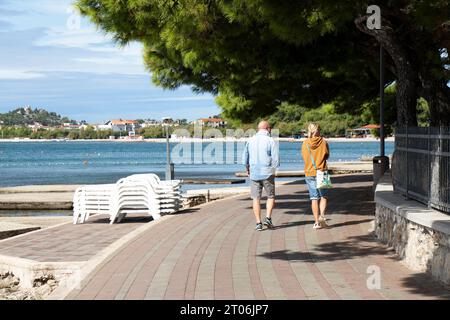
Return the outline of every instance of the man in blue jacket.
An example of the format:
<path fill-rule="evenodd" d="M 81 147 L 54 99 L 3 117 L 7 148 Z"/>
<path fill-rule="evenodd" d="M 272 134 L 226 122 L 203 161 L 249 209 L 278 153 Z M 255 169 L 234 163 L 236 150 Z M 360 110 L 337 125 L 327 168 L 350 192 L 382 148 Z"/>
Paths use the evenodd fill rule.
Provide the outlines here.
<path fill-rule="evenodd" d="M 275 202 L 275 172 L 279 165 L 279 153 L 278 146 L 270 135 L 271 131 L 270 124 L 266 121 L 261 121 L 258 126 L 258 130 L 257 134 L 250 138 L 245 147 L 243 157 L 243 162 L 250 177 L 251 189 L 251 196 L 253 200 L 253 210 L 256 220 L 256 226 L 255 230 L 260 231 L 263 229 L 263 224 L 261 221 L 261 208 L 260 201 L 263 187 L 268 197 L 266 206 L 267 210 L 267 215 L 263 223 L 269 228 L 274 228 L 271 217 Z"/>

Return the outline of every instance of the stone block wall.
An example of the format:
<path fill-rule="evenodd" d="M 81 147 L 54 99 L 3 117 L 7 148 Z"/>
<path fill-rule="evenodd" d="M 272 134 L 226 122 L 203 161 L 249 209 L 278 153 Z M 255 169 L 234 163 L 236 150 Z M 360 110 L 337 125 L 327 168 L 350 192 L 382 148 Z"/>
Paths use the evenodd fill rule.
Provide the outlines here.
<path fill-rule="evenodd" d="M 435 279 L 447 285 L 450 285 L 450 235 L 443 233 L 431 228 L 423 226 L 409 220 L 381 203 L 376 203 L 375 231 L 376 235 L 381 241 L 394 249 L 408 267 L 414 271 L 430 273 Z"/>

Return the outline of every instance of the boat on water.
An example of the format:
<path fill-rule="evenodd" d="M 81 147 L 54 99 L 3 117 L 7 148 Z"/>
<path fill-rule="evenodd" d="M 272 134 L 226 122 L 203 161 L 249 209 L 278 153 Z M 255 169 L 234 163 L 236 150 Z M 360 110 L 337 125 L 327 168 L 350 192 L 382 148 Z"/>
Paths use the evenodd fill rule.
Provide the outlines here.
<path fill-rule="evenodd" d="M 144 142 L 144 138 L 143 136 L 139 136 L 133 135 L 135 136 L 129 136 L 123 137 L 120 139 L 119 140 L 127 142 Z"/>

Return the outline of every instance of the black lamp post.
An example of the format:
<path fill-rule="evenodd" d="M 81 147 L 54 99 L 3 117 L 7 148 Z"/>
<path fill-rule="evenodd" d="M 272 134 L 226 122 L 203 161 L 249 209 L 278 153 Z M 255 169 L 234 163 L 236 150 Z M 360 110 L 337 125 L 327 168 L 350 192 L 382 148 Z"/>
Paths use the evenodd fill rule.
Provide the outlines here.
<path fill-rule="evenodd" d="M 380 127 L 379 131 L 380 137 L 380 155 L 373 158 L 373 172 L 374 188 L 381 177 L 389 168 L 389 158 L 385 154 L 385 134 L 384 111 L 384 88 L 384 71 L 385 67 L 384 62 L 384 51 L 382 43 L 380 41 L 380 49 L 379 53 L 380 59 L 379 71 L 380 109 Z M 372 13 L 373 15 L 367 21 L 367 25 L 368 29 L 373 30 L 379 30 L 382 28 L 381 24 L 382 20 L 381 15 L 381 8 L 375 5 L 372 5 L 367 8 L 367 13 Z"/>
<path fill-rule="evenodd" d="M 380 76 L 379 74 L 380 80 L 379 86 L 380 88 L 380 131 L 380 155 L 373 158 L 373 170 L 374 188 L 381 177 L 389 168 L 389 158 L 385 154 L 385 134 L 384 111 L 384 64 L 384 52 L 382 44 L 380 42 Z"/>
<path fill-rule="evenodd" d="M 163 119 L 163 126 L 165 127 L 166 139 L 166 170 L 165 179 L 168 180 L 173 180 L 174 178 L 174 165 L 171 161 L 170 152 L 170 141 L 169 128 L 169 124 L 167 119 Z"/>

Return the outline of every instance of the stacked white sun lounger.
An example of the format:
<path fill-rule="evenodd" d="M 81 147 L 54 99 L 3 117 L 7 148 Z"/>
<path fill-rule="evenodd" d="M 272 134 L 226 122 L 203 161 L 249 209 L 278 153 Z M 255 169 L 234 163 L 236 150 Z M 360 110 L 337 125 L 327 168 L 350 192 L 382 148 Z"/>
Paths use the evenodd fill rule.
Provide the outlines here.
<path fill-rule="evenodd" d="M 96 185 L 90 185 L 81 187 L 76 190 L 74 197 L 74 208 L 73 223 L 76 224 L 86 222 L 92 214 L 109 214 L 111 225 L 115 222 L 119 222 L 129 213 L 147 213 L 152 216 L 155 220 L 160 218 L 164 214 L 174 213 L 182 207 L 181 191 L 180 191 L 182 180 L 161 181 L 157 175 L 153 174 L 139 174 L 120 179 L 116 184 Z"/>

